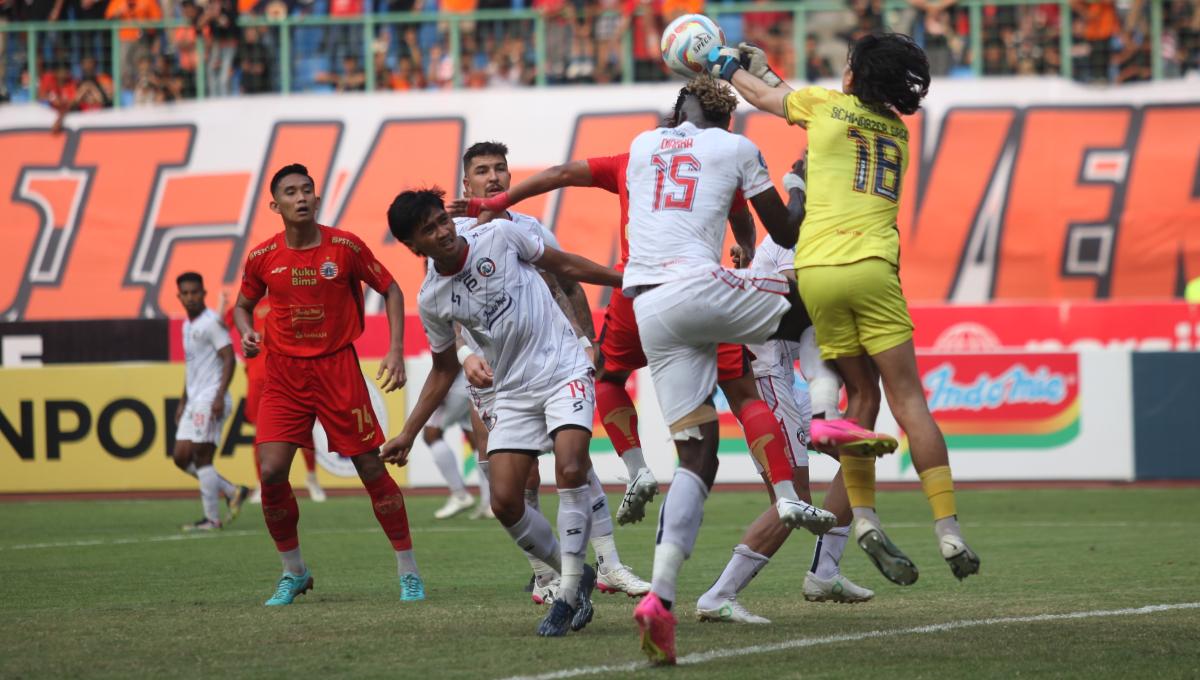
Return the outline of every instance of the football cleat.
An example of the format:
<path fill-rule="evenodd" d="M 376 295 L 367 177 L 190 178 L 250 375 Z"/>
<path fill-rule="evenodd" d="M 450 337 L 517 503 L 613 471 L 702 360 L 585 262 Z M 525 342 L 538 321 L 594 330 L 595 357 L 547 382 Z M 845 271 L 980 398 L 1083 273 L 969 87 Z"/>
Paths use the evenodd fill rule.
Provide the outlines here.
<path fill-rule="evenodd" d="M 658 483 L 649 468 L 644 467 L 639 470 L 632 480 L 628 483 L 626 491 L 617 510 L 616 517 L 619 525 L 634 523 L 641 521 L 645 515 L 645 506 L 658 492 Z"/>
<path fill-rule="evenodd" d="M 854 454 L 880 456 L 894 452 L 898 446 L 897 439 L 888 435 L 874 432 L 863 428 L 853 421 L 845 419 L 826 420 L 822 419 L 814 419 L 811 424 L 811 439 L 814 445 L 837 448 L 841 451 Z"/>
<path fill-rule="evenodd" d="M 480 503 L 468 518 L 473 520 L 488 519 L 495 519 L 495 515 L 489 504 Z"/>
<path fill-rule="evenodd" d="M 966 543 L 960 535 L 948 534 L 942 537 L 939 542 L 942 556 L 950 567 L 952 572 L 960 581 L 971 575 L 977 574 L 980 567 L 980 560 L 978 556 Z"/>
<path fill-rule="evenodd" d="M 452 494 L 441 508 L 435 512 L 434 517 L 437 519 L 448 519 L 465 511 L 474 506 L 476 500 L 469 493 L 463 492 L 458 494 Z"/>
<path fill-rule="evenodd" d="M 193 523 L 183 525 L 181 528 L 182 531 L 189 533 L 210 532 L 219 530 L 223 527 L 221 523 L 202 518 Z"/>
<path fill-rule="evenodd" d="M 577 605 L 571 620 L 571 630 L 576 631 L 582 630 L 592 620 L 594 612 L 591 597 L 597 582 L 597 575 L 594 569 L 589 565 L 585 564 L 583 570 L 577 595 Z"/>
<path fill-rule="evenodd" d="M 325 492 L 318 481 L 315 473 L 309 473 L 306 479 L 306 486 L 311 500 L 318 503 L 326 501 L 327 497 Z"/>
<path fill-rule="evenodd" d="M 250 496 L 244 501 L 248 504 L 255 505 L 261 505 L 261 486 L 256 486 L 251 492 Z"/>
<path fill-rule="evenodd" d="M 756 615 L 746 610 L 744 606 L 734 598 L 730 598 L 721 602 L 717 608 L 702 608 L 698 606 L 696 611 L 697 619 L 701 622 L 724 622 L 754 624 L 771 624 L 770 620 L 764 617 Z"/>
<path fill-rule="evenodd" d="M 653 665 L 672 665 L 676 664 L 675 636 L 676 618 L 663 604 L 656 594 L 648 593 L 634 609 L 634 618 L 640 630 L 641 648 Z"/>
<path fill-rule="evenodd" d="M 552 581 L 544 585 L 538 585 L 535 580 L 533 587 L 530 593 L 531 600 L 538 605 L 549 604 L 556 598 L 560 585 L 561 581 L 559 577 L 555 577 Z"/>
<path fill-rule="evenodd" d="M 279 580 L 274 595 L 265 602 L 265 606 L 282 606 L 292 604 L 296 597 L 307 592 L 313 588 L 314 580 L 307 568 L 304 573 L 298 576 L 285 572 Z"/>
<path fill-rule="evenodd" d="M 627 566 L 622 564 L 614 568 L 600 571 L 597 581 L 597 588 L 604 594 L 624 593 L 630 597 L 639 597 L 649 592 L 650 584 L 639 577 Z"/>
<path fill-rule="evenodd" d="M 792 529 L 803 528 L 816 535 L 824 534 L 836 526 L 837 519 L 834 514 L 800 500 L 780 498 L 776 502 L 776 509 L 784 525 Z"/>
<path fill-rule="evenodd" d="M 537 635 L 543 637 L 563 637 L 571 627 L 571 622 L 576 613 L 564 599 L 555 599 L 552 604 L 550 610 L 539 624 L 537 630 Z"/>
<path fill-rule="evenodd" d="M 886 536 L 881 527 L 862 519 L 855 519 L 853 526 L 853 531 L 856 543 L 864 550 L 883 576 L 897 585 L 911 585 L 917 581 L 919 574 L 916 565 Z"/>
<path fill-rule="evenodd" d="M 820 579 L 811 571 L 806 574 L 803 585 L 803 595 L 806 600 L 812 602 L 858 603 L 870 601 L 874 596 L 874 592 L 866 588 L 859 586 L 840 574 L 831 579 Z"/>
<path fill-rule="evenodd" d="M 425 590 L 423 582 L 418 573 L 406 573 L 400 576 L 400 588 L 401 586 L 400 600 L 404 602 L 421 601 L 425 599 Z"/>
<path fill-rule="evenodd" d="M 238 486 L 232 497 L 226 499 L 227 504 L 228 516 L 227 522 L 233 522 L 239 515 L 243 506 L 251 494 L 251 490 L 245 486 Z"/>

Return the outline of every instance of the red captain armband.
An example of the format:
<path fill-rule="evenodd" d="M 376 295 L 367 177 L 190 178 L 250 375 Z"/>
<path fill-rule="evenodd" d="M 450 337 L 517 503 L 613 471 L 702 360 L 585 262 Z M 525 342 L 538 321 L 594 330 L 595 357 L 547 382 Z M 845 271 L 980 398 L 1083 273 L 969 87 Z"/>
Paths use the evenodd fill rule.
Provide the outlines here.
<path fill-rule="evenodd" d="M 511 204 L 509 200 L 509 196 L 507 192 L 503 192 L 494 196 L 484 199 L 474 198 L 468 199 L 467 212 L 467 216 L 476 218 L 484 211 L 495 213 L 501 212 L 507 209 Z"/>

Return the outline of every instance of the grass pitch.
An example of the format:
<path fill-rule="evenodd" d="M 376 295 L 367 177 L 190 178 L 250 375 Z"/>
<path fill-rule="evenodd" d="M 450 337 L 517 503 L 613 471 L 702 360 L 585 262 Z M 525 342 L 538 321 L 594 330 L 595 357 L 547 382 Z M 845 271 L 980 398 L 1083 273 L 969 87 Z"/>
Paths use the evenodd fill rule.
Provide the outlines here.
<path fill-rule="evenodd" d="M 496 678 L 605 667 L 600 677 L 1007 677 L 1032 674 L 1057 677 L 1200 677 L 1200 609 L 961 626 L 897 633 L 901 629 L 945 623 L 1200 602 L 1200 489 L 960 491 L 957 498 L 966 534 L 983 559 L 982 575 L 958 584 L 937 553 L 925 500 L 918 492 L 881 492 L 880 511 L 894 538 L 922 568 L 919 582 L 905 589 L 887 584 L 853 544 L 841 564 L 846 575 L 877 592 L 874 602 L 855 606 L 805 603 L 799 593 L 814 539 L 797 533 L 741 598 L 748 608 L 775 621 L 768 627 L 695 623 L 693 602 L 721 571 L 742 530 L 766 505 L 763 493 L 717 492 L 710 498 L 696 553 L 685 567 L 679 589 L 679 654 L 696 662 L 674 670 L 648 670 L 627 665 L 642 660 L 631 618 L 633 600 L 597 594 L 596 619 L 586 630 L 563 639 L 536 639 L 534 629 L 542 614 L 522 590 L 529 567 L 496 522 L 431 519 L 442 498 L 411 497 L 408 506 L 429 600 L 416 604 L 400 604 L 394 559 L 364 497 L 336 498 L 320 506 L 301 500 L 301 542 L 315 578 L 315 589 L 288 608 L 266 609 L 280 567 L 256 505 L 220 535 L 182 539 L 176 528 L 200 515 L 198 500 L 0 503 L 0 678 L 149 677 L 323 677 Z M 653 521 L 616 529 L 622 559 L 644 577 L 651 575 Z M 757 646 L 764 649 L 729 658 L 699 658 L 699 653 Z M 772 652 L 771 645 L 795 639 L 812 643 Z M 556 498 L 546 492 L 543 508 L 552 519 Z"/>

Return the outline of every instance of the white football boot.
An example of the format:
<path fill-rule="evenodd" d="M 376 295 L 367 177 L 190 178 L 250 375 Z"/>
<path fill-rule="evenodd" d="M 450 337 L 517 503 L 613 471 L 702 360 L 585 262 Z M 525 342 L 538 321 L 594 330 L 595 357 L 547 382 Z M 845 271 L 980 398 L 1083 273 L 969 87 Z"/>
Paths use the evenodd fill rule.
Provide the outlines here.
<path fill-rule="evenodd" d="M 445 504 L 433 515 L 437 519 L 447 519 L 467 510 L 474 506 L 475 500 L 473 496 L 465 492 L 450 495 Z"/>
<path fill-rule="evenodd" d="M 858 603 L 870 601 L 874 596 L 874 592 L 869 589 L 859 586 L 840 574 L 831 579 L 821 579 L 811 571 L 806 574 L 803 585 L 803 595 L 806 600 L 812 602 Z"/>
<path fill-rule="evenodd" d="M 716 608 L 703 608 L 697 607 L 696 614 L 698 620 L 702 622 L 720 622 L 741 623 L 762 625 L 771 623 L 770 619 L 750 613 L 736 598 L 730 598 L 723 601 Z"/>
<path fill-rule="evenodd" d="M 624 525 L 641 521 L 645 515 L 645 506 L 658 492 L 658 483 L 650 469 L 643 466 L 629 483 L 616 513 L 616 518 L 619 525 Z"/>

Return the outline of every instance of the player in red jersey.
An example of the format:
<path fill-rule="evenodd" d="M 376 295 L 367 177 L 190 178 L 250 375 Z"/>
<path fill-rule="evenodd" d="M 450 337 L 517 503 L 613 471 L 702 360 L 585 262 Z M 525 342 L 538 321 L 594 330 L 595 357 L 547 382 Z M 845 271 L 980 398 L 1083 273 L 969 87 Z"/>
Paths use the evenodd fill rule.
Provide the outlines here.
<path fill-rule="evenodd" d="M 646 504 L 658 492 L 657 480 L 645 464 L 637 428 L 637 413 L 625 385 L 632 372 L 647 365 L 631 301 L 618 289 L 613 289 L 600 336 L 596 381 L 597 412 L 609 438 L 629 470 L 630 481 L 616 515 L 620 524 L 636 523 L 644 517 Z M 742 426 L 751 453 L 770 474 L 774 489 L 780 499 L 796 499 L 791 464 L 786 452 L 784 433 L 758 392 L 746 350 L 741 345 L 721 344 L 718 348 L 718 381 L 733 413 Z M 481 211 L 497 212 L 535 195 L 570 186 L 597 187 L 618 195 L 620 206 L 620 259 L 614 268 L 623 271 L 630 255 L 627 234 L 629 199 L 625 179 L 630 154 L 625 154 L 568 162 L 532 176 L 506 192 L 484 199 L 460 199 L 450 204 L 451 215 L 478 215 Z M 729 215 L 735 234 L 749 234 L 745 240 L 754 243 L 754 223 L 744 199 L 738 193 L 735 197 Z M 678 119 L 682 94 L 665 126 L 673 127 Z"/>
<path fill-rule="evenodd" d="M 264 382 L 266 348 L 261 346 L 258 356 L 251 358 L 243 356 L 247 383 L 244 417 L 246 422 L 257 424 L 257 413 Z M 300 447 L 307 471 L 306 484 L 311 499 L 315 502 L 325 502 L 326 495 L 317 478 L 316 471 L 316 454 L 312 448 Z M 265 298 L 255 307 L 253 329 L 261 334 L 265 332 L 265 319 L 270 311 L 269 301 Z M 261 504 L 261 463 L 257 446 L 254 450 L 255 473 L 259 483 L 246 502 L 253 504 Z M 226 294 L 222 291 L 219 306 L 224 312 L 223 319 L 228 328 L 236 328 L 232 306 L 225 310 Z"/>
<path fill-rule="evenodd" d="M 312 448 L 313 421 L 319 417 L 328 435 L 331 449 L 350 457 L 371 498 L 374 512 L 396 553 L 403 600 L 424 600 L 424 588 L 414 559 L 403 495 L 377 454 L 385 436 L 380 430 L 352 343 L 364 329 L 363 282 L 385 296 L 391 343 L 377 374 L 386 393 L 404 386 L 403 345 L 404 301 L 401 290 L 358 235 L 317 224 L 320 201 L 306 167 L 294 163 L 279 170 L 271 179 L 272 210 L 281 216 L 285 230 L 254 248 L 247 256 L 240 296 L 233 312 L 246 357 L 254 357 L 266 346 L 264 389 L 259 403 L 256 442 L 261 460 L 262 502 L 265 521 L 282 559 L 284 572 L 267 606 L 291 604 L 296 596 L 312 588 L 313 578 L 301 555 L 297 533 L 299 509 L 287 476 L 297 446 Z M 257 302 L 269 293 L 272 303 L 264 335 L 253 329 L 252 315 Z"/>

